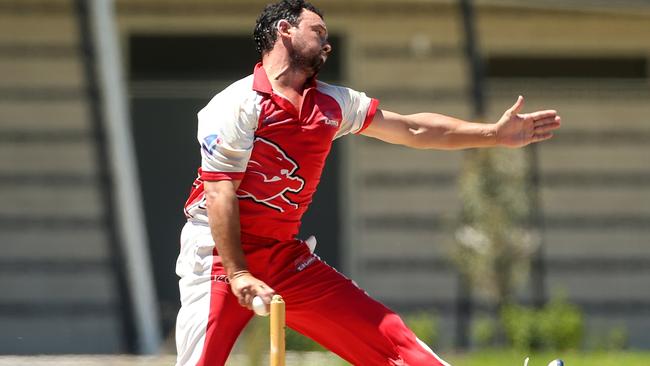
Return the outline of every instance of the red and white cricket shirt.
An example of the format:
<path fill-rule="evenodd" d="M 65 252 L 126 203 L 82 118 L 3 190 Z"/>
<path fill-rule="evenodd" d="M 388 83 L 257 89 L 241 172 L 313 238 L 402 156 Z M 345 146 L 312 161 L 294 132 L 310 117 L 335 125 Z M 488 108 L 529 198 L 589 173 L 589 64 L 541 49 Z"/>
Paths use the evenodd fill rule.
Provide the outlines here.
<path fill-rule="evenodd" d="M 203 181 L 242 180 L 238 192 L 242 233 L 280 240 L 293 239 L 298 233 L 302 217 L 312 200 L 333 140 L 349 133 L 359 133 L 371 123 L 379 103 L 363 93 L 313 80 L 309 82 L 304 92 L 300 112 L 285 98 L 274 92 L 262 64 L 257 64 L 253 74 L 234 83 L 218 94 L 198 114 L 198 140 L 201 146 L 202 164 L 185 207 L 185 213 L 189 220 L 207 224 Z"/>

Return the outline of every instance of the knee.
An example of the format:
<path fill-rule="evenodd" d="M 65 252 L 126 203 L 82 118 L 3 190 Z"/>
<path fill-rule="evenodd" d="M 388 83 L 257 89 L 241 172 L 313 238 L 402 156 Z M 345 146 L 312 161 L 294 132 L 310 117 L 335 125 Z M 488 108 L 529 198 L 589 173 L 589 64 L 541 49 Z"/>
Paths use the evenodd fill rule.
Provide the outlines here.
<path fill-rule="evenodd" d="M 415 341 L 415 336 L 409 328 L 405 324 L 401 318 L 396 314 L 392 313 L 385 316 L 380 325 L 380 331 L 382 335 L 390 340 L 392 344 L 398 347 Z"/>

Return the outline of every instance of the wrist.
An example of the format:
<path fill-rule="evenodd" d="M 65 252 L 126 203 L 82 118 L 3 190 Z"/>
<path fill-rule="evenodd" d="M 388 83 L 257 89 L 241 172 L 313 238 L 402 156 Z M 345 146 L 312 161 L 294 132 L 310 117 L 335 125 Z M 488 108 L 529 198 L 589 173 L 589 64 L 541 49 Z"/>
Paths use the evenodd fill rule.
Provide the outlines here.
<path fill-rule="evenodd" d="M 240 270 L 239 270 L 231 272 L 228 275 L 229 280 L 232 281 L 238 278 L 248 275 L 250 275 L 250 273 L 248 270 L 244 269 Z"/>
<path fill-rule="evenodd" d="M 488 146 L 492 146 L 494 147 L 499 146 L 498 131 L 498 123 L 487 124 L 486 129 L 485 135 L 486 137 L 488 142 Z"/>

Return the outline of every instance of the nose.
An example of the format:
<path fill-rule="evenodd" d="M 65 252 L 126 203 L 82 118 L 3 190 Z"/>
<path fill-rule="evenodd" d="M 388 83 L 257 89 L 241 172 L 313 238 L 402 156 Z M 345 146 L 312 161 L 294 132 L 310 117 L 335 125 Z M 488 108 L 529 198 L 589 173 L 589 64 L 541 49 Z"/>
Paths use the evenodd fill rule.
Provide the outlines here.
<path fill-rule="evenodd" d="M 323 46 L 322 50 L 326 53 L 328 54 L 331 53 L 332 49 L 332 47 L 329 42 L 326 42 Z"/>

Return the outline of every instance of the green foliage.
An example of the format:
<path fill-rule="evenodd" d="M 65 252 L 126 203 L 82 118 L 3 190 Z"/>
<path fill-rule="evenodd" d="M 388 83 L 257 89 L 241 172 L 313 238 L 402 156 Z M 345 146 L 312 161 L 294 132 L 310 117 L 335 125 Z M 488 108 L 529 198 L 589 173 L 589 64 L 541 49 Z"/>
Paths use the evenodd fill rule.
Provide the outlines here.
<path fill-rule="evenodd" d="M 460 181 L 460 195 L 463 203 L 462 216 L 462 225 L 456 232 L 455 262 L 460 270 L 470 282 L 474 290 L 499 305 L 510 302 L 516 289 L 526 277 L 531 256 L 539 245 L 536 236 L 529 228 L 533 195 L 528 184 L 529 167 L 524 150 L 492 149 L 472 150 L 467 153 Z"/>
<path fill-rule="evenodd" d="M 591 342 L 594 349 L 605 351 L 620 351 L 626 349 L 628 346 L 629 337 L 627 329 L 622 325 L 620 326 L 616 326 L 610 329 L 592 332 L 595 334 Z"/>
<path fill-rule="evenodd" d="M 498 327 L 498 323 L 492 318 L 486 315 L 482 315 L 477 317 L 472 323 L 471 334 L 471 338 L 474 345 L 480 348 L 484 348 L 489 347 L 494 345 L 496 341 Z"/>
<path fill-rule="evenodd" d="M 415 334 L 419 339 L 428 345 L 434 345 L 438 343 L 439 335 L 439 328 L 437 316 L 432 311 L 420 311 L 407 314 L 402 317 L 404 322 Z"/>
<path fill-rule="evenodd" d="M 539 319 L 538 324 L 542 340 L 542 345 L 546 348 L 552 350 L 557 350 L 576 349 L 580 346 L 583 336 L 584 324 L 583 315 L 578 307 L 561 298 L 557 298 L 550 301 L 538 314 Z"/>
<path fill-rule="evenodd" d="M 620 326 L 612 329 L 608 332 L 607 342 L 606 345 L 606 349 L 611 350 L 622 350 L 628 348 L 629 337 L 628 333 L 625 327 Z"/>
<path fill-rule="evenodd" d="M 626 328 L 623 326 L 619 326 L 610 330 L 607 336 L 607 349 L 619 351 L 627 348 L 628 346 L 630 336 L 629 335 Z"/>
<path fill-rule="evenodd" d="M 545 307 L 539 310 L 518 305 L 507 305 L 502 309 L 501 318 L 506 335 L 512 347 L 519 350 L 537 350 L 542 349 L 560 351 L 579 348 L 583 338 L 584 322 L 582 312 L 576 307 L 562 298 L 557 298 L 548 303 Z"/>
<path fill-rule="evenodd" d="M 537 348 L 540 343 L 540 336 L 538 328 L 536 325 L 536 310 L 518 305 L 507 305 L 502 309 L 501 316 L 503 326 L 507 337 L 512 347 L 518 350 L 528 350 Z"/>

